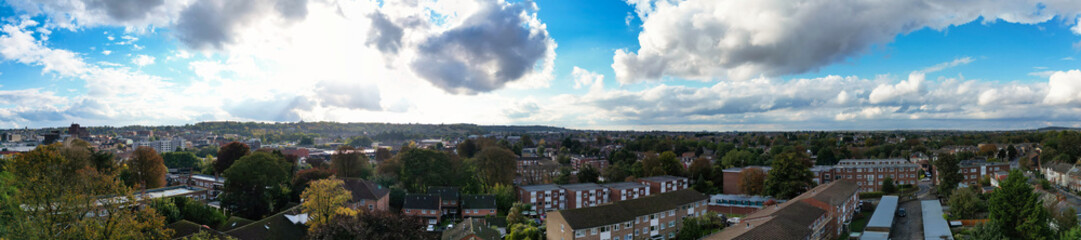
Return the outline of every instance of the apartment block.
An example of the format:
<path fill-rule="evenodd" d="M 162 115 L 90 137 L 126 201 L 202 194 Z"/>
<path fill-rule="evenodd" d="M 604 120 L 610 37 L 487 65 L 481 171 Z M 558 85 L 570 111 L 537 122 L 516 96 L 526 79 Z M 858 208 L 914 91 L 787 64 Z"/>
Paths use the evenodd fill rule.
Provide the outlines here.
<path fill-rule="evenodd" d="M 642 178 L 637 179 L 636 181 L 643 184 L 649 185 L 651 192 L 655 193 L 663 193 L 676 191 L 688 188 L 689 184 L 688 179 L 683 177 L 678 177 L 666 175 L 661 176 L 657 176 Z"/>
<path fill-rule="evenodd" d="M 828 184 L 820 185 L 786 202 L 771 206 L 766 206 L 742 218 L 740 223 L 730 226 L 719 232 L 708 236 L 704 239 L 737 239 L 741 240 L 764 239 L 835 239 L 844 233 L 845 222 L 851 221 L 855 213 L 855 208 L 859 201 L 858 192 L 860 188 L 854 181 L 840 180 Z"/>
<path fill-rule="evenodd" d="M 622 201 L 640 198 L 651 195 L 650 186 L 635 182 L 620 182 L 616 183 L 601 184 L 603 185 L 600 185 L 608 189 L 610 201 Z"/>
<path fill-rule="evenodd" d="M 684 189 L 635 199 L 616 202 L 593 207 L 555 211 L 550 213 L 546 221 L 546 228 L 547 238 L 551 240 L 603 240 L 626 239 L 673 239 L 681 227 L 683 218 L 700 216 L 706 214 L 707 196 L 692 189 Z"/>
<path fill-rule="evenodd" d="M 578 208 L 591 207 L 610 202 L 609 195 L 609 189 L 598 184 L 594 183 L 582 183 L 578 184 L 574 184 L 564 185 L 560 186 L 565 190 L 567 196 L 566 201 L 566 209 L 573 209 Z"/>
<path fill-rule="evenodd" d="M 881 191 L 883 179 L 888 177 L 894 180 L 896 184 L 917 184 L 918 178 L 918 169 L 921 167 L 904 159 L 847 159 L 841 161 L 833 167 L 833 174 L 835 179 L 842 179 L 854 181 L 859 186 L 860 192 L 868 192 Z"/>
<path fill-rule="evenodd" d="M 549 211 L 563 209 L 567 208 L 567 201 L 566 190 L 554 184 L 548 184 L 544 185 L 518 186 L 518 197 L 519 201 L 533 205 L 532 210 L 542 213 Z"/>

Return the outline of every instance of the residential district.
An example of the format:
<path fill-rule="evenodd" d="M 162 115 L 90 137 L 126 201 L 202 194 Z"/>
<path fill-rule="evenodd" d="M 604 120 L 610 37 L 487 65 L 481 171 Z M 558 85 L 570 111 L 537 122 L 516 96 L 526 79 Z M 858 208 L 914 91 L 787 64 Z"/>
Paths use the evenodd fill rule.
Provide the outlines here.
<path fill-rule="evenodd" d="M 289 123 L 208 122 L 181 126 L 84 127 L 75 123 L 65 128 L 3 130 L 0 134 L 0 239 L 597 239 L 601 240 L 668 239 L 1081 239 L 1077 210 L 1081 188 L 1081 132 L 1074 129 L 1054 128 L 1018 131 L 957 132 L 951 131 L 799 132 L 636 132 L 575 130 L 540 126 L 499 126 L 305 122 Z"/>

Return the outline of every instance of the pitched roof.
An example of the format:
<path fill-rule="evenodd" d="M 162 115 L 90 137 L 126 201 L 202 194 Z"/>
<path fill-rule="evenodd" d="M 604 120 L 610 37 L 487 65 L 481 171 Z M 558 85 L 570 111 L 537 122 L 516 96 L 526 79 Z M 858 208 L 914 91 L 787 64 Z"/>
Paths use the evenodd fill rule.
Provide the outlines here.
<path fill-rule="evenodd" d="M 528 192 L 541 191 L 547 191 L 558 190 L 562 189 L 558 186 L 560 185 L 552 184 L 546 184 L 542 185 L 537 185 L 519 186 L 519 188 L 523 190 Z"/>
<path fill-rule="evenodd" d="M 437 209 L 441 206 L 440 199 L 438 195 L 430 194 L 409 194 L 404 197 L 403 209 Z"/>
<path fill-rule="evenodd" d="M 814 199 L 823 202 L 832 206 L 839 206 L 858 192 L 858 187 L 856 183 L 852 181 L 842 180 L 838 180 L 824 185 L 820 185 L 808 191 L 807 198 Z"/>
<path fill-rule="evenodd" d="M 492 195 L 467 195 L 462 198 L 462 209 L 496 209 L 496 198 Z"/>
<path fill-rule="evenodd" d="M 441 239 L 444 240 L 459 240 L 464 239 L 468 236 L 472 235 L 477 237 L 477 239 L 486 240 L 492 240 L 501 239 L 501 234 L 495 229 L 489 226 L 479 219 L 469 218 L 443 233 Z"/>
<path fill-rule="evenodd" d="M 343 178 L 344 187 L 352 193 L 352 201 L 367 200 L 377 200 L 389 195 L 390 190 L 367 180 L 355 178 Z"/>
<path fill-rule="evenodd" d="M 633 220 L 636 217 L 674 209 L 682 205 L 708 199 L 707 196 L 692 189 L 684 189 L 682 190 L 649 196 L 641 198 L 604 204 L 599 206 L 593 207 L 565 210 L 561 210 L 556 213 L 561 215 L 573 229 L 580 229 L 612 224 Z"/>
<path fill-rule="evenodd" d="M 771 215 L 759 218 L 746 220 L 736 225 L 731 226 L 717 233 L 708 236 L 704 239 L 730 239 L 753 240 L 792 239 L 806 239 L 812 232 L 811 225 L 827 211 L 813 206 L 805 202 L 799 201 L 790 201 L 785 205 L 775 207 L 783 209 L 783 211 L 773 211 Z"/>
<path fill-rule="evenodd" d="M 459 187 L 429 187 L 427 193 L 432 194 L 437 194 L 443 199 L 459 199 Z"/>
<path fill-rule="evenodd" d="M 1065 163 L 1053 163 L 1048 166 L 1052 170 L 1061 173 L 1067 173 L 1073 167 L 1071 164 Z"/>
<path fill-rule="evenodd" d="M 625 189 L 640 188 L 649 187 L 645 185 L 637 182 L 616 182 L 618 183 L 612 183 L 602 184 L 600 185 L 607 188 L 618 189 Z"/>
<path fill-rule="evenodd" d="M 164 226 L 175 231 L 171 238 L 180 238 L 185 237 L 201 232 L 208 232 L 214 236 L 226 236 L 225 234 L 219 231 L 209 228 L 205 228 L 200 224 L 186 220 L 181 220 L 174 223 Z"/>
<path fill-rule="evenodd" d="M 667 175 L 664 175 L 660 176 L 655 176 L 643 178 L 639 178 L 639 180 L 642 180 L 654 182 L 672 181 L 679 180 L 686 180 L 686 178 Z"/>
<path fill-rule="evenodd" d="M 283 215 L 289 213 L 298 212 L 299 205 L 255 222 L 226 232 L 228 234 L 242 240 L 251 239 L 302 239 L 306 236 L 308 228 L 304 223 L 294 223 Z"/>
<path fill-rule="evenodd" d="M 605 188 L 599 185 L 600 184 L 592 183 L 579 183 L 577 184 L 572 184 L 562 185 L 561 187 L 564 189 L 571 191 L 580 191 L 589 190 L 601 189 Z"/>

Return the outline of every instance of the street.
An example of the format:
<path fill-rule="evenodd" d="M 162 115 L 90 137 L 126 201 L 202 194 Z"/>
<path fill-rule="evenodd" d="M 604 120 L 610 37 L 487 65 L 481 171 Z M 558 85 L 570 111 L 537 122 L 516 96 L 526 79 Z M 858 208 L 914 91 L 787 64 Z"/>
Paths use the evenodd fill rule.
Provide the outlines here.
<path fill-rule="evenodd" d="M 934 196 L 929 194 L 932 187 L 929 182 L 922 181 L 917 185 L 918 189 L 915 195 L 919 198 L 915 200 L 907 200 L 899 203 L 898 207 L 906 210 L 907 216 L 903 217 L 895 216 L 892 228 L 891 239 L 923 239 L 922 208 L 919 200 L 927 200 L 938 199 Z"/>

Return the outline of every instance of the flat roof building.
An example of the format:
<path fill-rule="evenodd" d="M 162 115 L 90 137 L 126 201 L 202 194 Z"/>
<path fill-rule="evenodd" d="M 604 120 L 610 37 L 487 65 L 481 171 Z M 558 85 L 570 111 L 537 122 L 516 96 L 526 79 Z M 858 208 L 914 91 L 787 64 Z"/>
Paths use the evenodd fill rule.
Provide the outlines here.
<path fill-rule="evenodd" d="M 953 240 L 952 233 L 947 222 L 943 217 L 943 212 L 941 204 L 938 200 L 922 200 L 921 204 L 923 224 L 924 240 Z"/>
<path fill-rule="evenodd" d="M 864 234 L 860 239 L 876 239 L 884 233 L 887 239 L 891 230 L 893 221 L 898 204 L 899 196 L 891 195 L 889 196 L 884 196 L 880 199 L 879 203 L 871 217 L 865 228 Z"/>

